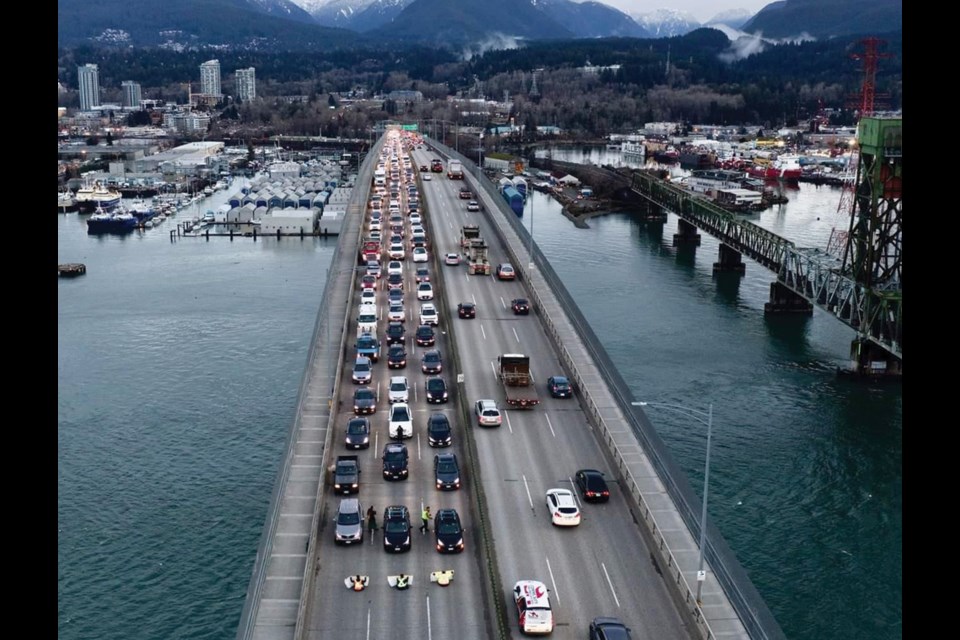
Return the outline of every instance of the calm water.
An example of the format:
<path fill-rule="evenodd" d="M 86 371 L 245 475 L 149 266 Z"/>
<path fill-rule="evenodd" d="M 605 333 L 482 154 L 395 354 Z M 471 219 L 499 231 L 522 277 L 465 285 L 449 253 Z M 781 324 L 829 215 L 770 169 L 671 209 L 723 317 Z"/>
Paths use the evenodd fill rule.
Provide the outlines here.
<path fill-rule="evenodd" d="M 233 639 L 295 402 L 334 240 L 168 239 L 175 222 L 123 238 L 86 236 L 84 216 L 58 215 L 58 262 L 86 262 L 87 276 L 58 282 L 58 635 L 60 639 Z M 660 224 L 640 223 L 624 213 L 591 219 L 589 229 L 576 229 L 544 195 L 534 194 L 524 219 L 588 317 L 638 398 L 704 410 L 714 404 L 709 510 L 790 638 L 824 640 L 901 638 L 902 398 L 900 386 L 855 383 L 835 376 L 834 368 L 845 363 L 853 332 L 823 313 L 806 319 L 764 319 L 762 312 L 772 275 L 748 260 L 746 277 L 715 279 L 711 271 L 718 247 L 707 234 L 696 252 L 670 247 L 676 219 Z M 824 246 L 836 219 L 837 191 L 803 186 L 785 207 L 756 216 L 758 223 L 806 246 Z M 677 413 L 649 407 L 647 411 L 696 487 L 702 481 L 705 438 L 703 425 Z"/>

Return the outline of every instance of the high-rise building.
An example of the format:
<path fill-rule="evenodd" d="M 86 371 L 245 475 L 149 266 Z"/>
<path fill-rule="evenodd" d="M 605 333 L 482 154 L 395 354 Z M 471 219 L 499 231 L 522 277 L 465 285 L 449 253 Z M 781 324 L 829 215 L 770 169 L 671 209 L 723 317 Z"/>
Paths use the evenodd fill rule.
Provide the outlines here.
<path fill-rule="evenodd" d="M 238 69 L 235 75 L 237 96 L 241 101 L 246 102 L 250 101 L 256 98 L 255 74 L 255 68 L 251 67 L 246 69 Z"/>
<path fill-rule="evenodd" d="M 87 111 L 100 107 L 99 73 L 97 64 L 86 64 L 78 68 L 78 84 L 80 96 L 80 110 Z"/>
<path fill-rule="evenodd" d="M 126 107 L 139 109 L 141 107 L 142 99 L 142 91 L 141 86 L 139 83 L 132 81 L 122 81 L 123 97 L 123 106 Z"/>
<path fill-rule="evenodd" d="M 200 66 L 201 88 L 201 93 L 211 96 L 221 97 L 221 89 L 220 65 L 218 60 L 214 59 L 201 64 Z"/>

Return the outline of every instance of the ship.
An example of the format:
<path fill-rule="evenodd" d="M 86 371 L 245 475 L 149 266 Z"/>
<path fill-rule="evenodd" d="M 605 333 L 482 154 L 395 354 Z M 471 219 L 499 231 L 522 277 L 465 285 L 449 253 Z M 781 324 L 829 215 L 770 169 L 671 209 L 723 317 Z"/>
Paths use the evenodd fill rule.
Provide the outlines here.
<path fill-rule="evenodd" d="M 58 195 L 58 213 L 70 213 L 78 210 L 78 203 L 71 191 L 60 191 Z"/>
<path fill-rule="evenodd" d="M 124 211 L 107 211 L 99 209 L 87 219 L 87 226 L 88 234 L 122 234 L 131 232 L 137 228 L 139 224 L 137 218 L 133 215 Z"/>
<path fill-rule="evenodd" d="M 747 168 L 748 175 L 766 180 L 777 180 L 785 182 L 798 182 L 802 174 L 802 169 L 800 165 L 798 156 L 785 156 L 779 157 L 771 162 L 759 162 L 755 160 L 754 163 Z"/>
<path fill-rule="evenodd" d="M 91 185 L 86 185 L 77 190 L 75 197 L 77 202 L 80 213 L 91 213 L 99 209 L 108 212 L 116 208 L 120 203 L 122 199 L 122 195 L 118 190 L 107 188 L 98 182 Z"/>

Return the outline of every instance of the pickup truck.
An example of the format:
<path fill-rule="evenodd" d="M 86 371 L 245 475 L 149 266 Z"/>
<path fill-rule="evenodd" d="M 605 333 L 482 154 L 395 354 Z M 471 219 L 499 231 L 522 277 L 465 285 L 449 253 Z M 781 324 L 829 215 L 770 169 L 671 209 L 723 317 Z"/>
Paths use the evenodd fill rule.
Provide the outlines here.
<path fill-rule="evenodd" d="M 333 471 L 333 487 L 335 492 L 339 494 L 348 494 L 357 493 L 359 490 L 360 469 L 357 455 L 343 455 L 337 456 Z"/>
<path fill-rule="evenodd" d="M 378 362 L 380 355 L 380 342 L 373 334 L 367 333 L 363 333 L 357 338 L 356 345 L 357 356 L 365 356 L 370 358 L 374 362 Z"/>
<path fill-rule="evenodd" d="M 499 368 L 498 373 L 504 389 L 507 404 L 514 408 L 531 408 L 540 403 L 536 389 L 531 381 L 530 368 L 530 358 L 522 354 L 504 354 L 498 357 Z"/>

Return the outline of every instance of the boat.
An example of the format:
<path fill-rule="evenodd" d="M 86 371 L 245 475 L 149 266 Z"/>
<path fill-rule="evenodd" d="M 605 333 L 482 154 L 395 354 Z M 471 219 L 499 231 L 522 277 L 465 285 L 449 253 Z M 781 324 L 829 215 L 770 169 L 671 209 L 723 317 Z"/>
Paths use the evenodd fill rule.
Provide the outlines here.
<path fill-rule="evenodd" d="M 106 211 L 101 208 L 87 219 L 87 226 L 88 234 L 118 234 L 129 233 L 136 229 L 139 223 L 134 215 L 124 211 Z"/>
<path fill-rule="evenodd" d="M 772 161 L 767 161 L 755 160 L 754 163 L 747 168 L 748 175 L 766 180 L 777 180 L 787 182 L 798 182 L 802 174 L 802 169 L 800 165 L 798 156 L 781 156 Z"/>
<path fill-rule="evenodd" d="M 86 185 L 77 190 L 75 197 L 77 202 L 80 213 L 91 213 L 99 209 L 108 212 L 116 208 L 121 203 L 122 195 L 119 191 L 104 186 L 97 182 L 92 185 Z"/>
<path fill-rule="evenodd" d="M 139 199 L 124 205 L 125 210 L 136 218 L 139 224 L 145 226 L 147 222 L 153 219 L 157 215 L 157 210 L 151 204 Z"/>
<path fill-rule="evenodd" d="M 79 207 L 78 203 L 71 191 L 61 191 L 58 195 L 58 213 L 67 213 L 77 211 Z"/>

